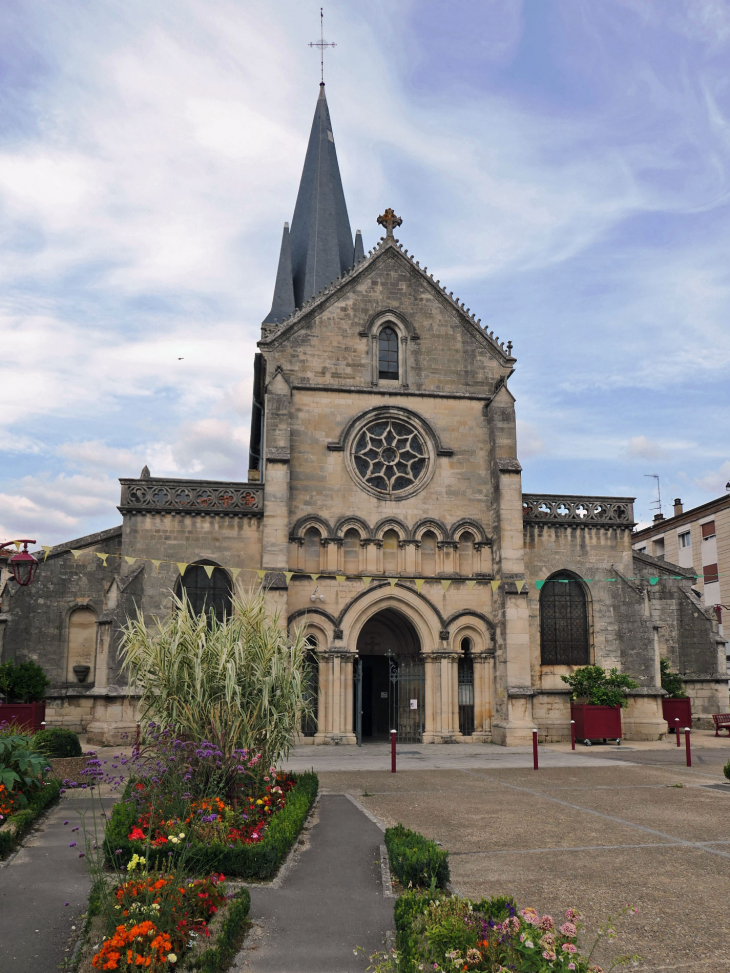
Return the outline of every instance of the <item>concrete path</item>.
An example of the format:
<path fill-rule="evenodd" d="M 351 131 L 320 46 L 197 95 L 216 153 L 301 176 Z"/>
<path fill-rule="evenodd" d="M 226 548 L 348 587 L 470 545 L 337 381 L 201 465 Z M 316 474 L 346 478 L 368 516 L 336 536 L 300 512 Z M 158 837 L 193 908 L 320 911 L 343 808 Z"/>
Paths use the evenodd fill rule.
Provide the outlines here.
<path fill-rule="evenodd" d="M 525 769 L 533 767 L 532 747 L 503 747 L 491 744 L 403 744 L 397 746 L 397 766 L 398 770 L 510 769 Z M 297 772 L 313 769 L 317 772 L 364 771 L 389 771 L 391 766 L 390 747 L 389 743 L 373 743 L 357 747 L 349 745 L 341 746 L 319 746 L 303 745 L 292 748 L 289 758 L 284 765 L 286 769 Z M 583 748 L 571 752 L 569 744 L 566 751 L 557 751 L 548 746 L 539 746 L 539 762 L 541 767 L 596 767 L 605 765 L 603 757 L 596 754 L 597 748 Z M 609 746 L 613 751 L 625 749 L 614 744 Z M 609 750 L 608 746 L 599 749 Z"/>
<path fill-rule="evenodd" d="M 90 882 L 85 862 L 78 854 L 84 850 L 82 831 L 72 832 L 72 828 L 81 825 L 80 814 L 90 814 L 92 801 L 74 794 L 67 797 L 48 814 L 15 855 L 0 866 L 0 970 L 15 973 L 55 973 L 64 958 L 70 956 L 81 928 L 77 920 L 86 911 Z M 68 847 L 74 839 L 78 842 L 75 848 Z M 92 823 L 87 815 L 87 829 Z"/>
<path fill-rule="evenodd" d="M 385 948 L 385 933 L 393 927 L 393 899 L 384 897 L 379 850 L 383 840 L 382 832 L 352 801 L 342 795 L 325 795 L 320 800 L 314 825 L 309 833 L 308 844 L 277 887 L 251 886 L 253 931 L 232 969 L 249 973 L 344 973 L 365 970 L 369 964 L 367 956 L 353 954 L 354 947 L 362 946 L 368 954 Z"/>

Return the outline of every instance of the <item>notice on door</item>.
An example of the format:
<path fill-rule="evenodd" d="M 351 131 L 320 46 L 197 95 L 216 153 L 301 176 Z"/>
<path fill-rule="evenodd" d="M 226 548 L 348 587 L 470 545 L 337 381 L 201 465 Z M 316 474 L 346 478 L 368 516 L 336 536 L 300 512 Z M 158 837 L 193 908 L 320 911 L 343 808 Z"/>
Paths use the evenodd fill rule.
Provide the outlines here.
<path fill-rule="evenodd" d="M 388 697 L 388 692 L 386 691 L 381 691 L 381 699 L 387 699 Z"/>
<path fill-rule="evenodd" d="M 418 703 L 417 699 L 411 699 L 410 702 L 410 709 L 415 711 L 418 707 Z"/>

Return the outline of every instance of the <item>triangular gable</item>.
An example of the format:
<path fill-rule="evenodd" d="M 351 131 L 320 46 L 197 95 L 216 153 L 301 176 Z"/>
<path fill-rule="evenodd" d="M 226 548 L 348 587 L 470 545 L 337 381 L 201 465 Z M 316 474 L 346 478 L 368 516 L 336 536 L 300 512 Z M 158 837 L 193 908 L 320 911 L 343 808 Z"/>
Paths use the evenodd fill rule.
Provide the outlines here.
<path fill-rule="evenodd" d="M 378 261 L 384 259 L 400 259 L 411 274 L 415 272 L 432 291 L 439 301 L 455 311 L 463 327 L 477 339 L 485 344 L 502 365 L 511 366 L 516 360 L 511 353 L 511 342 L 504 343 L 481 326 L 481 321 L 461 302 L 437 280 L 395 240 L 383 238 L 375 249 L 363 260 L 332 283 L 316 297 L 310 300 L 275 329 L 271 329 L 258 343 L 259 347 L 275 347 L 287 341 L 290 337 L 307 324 L 313 314 L 324 309 L 336 301 L 343 292 L 350 289 L 359 278 L 370 274 Z"/>

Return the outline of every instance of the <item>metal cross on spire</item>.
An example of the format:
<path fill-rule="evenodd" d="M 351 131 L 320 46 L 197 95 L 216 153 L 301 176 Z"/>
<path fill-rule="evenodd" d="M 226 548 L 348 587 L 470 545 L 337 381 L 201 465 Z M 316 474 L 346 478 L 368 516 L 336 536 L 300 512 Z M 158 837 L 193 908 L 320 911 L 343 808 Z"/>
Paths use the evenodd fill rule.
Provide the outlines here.
<path fill-rule="evenodd" d="M 336 47 L 336 42 L 325 42 L 323 34 L 323 8 L 320 8 L 320 23 L 321 33 L 320 40 L 315 42 L 310 42 L 309 45 L 311 48 L 318 47 L 320 50 L 321 72 L 321 85 L 324 85 L 323 70 L 324 49 L 327 47 Z"/>

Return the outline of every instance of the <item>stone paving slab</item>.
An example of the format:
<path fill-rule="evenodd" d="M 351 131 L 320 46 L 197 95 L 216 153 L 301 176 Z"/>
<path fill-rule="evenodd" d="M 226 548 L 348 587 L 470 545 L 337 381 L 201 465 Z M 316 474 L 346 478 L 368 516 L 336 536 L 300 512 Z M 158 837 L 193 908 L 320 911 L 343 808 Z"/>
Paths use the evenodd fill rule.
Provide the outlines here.
<path fill-rule="evenodd" d="M 730 969 L 728 902 L 730 898 L 730 794 L 703 786 L 723 778 L 680 767 L 640 766 L 604 759 L 601 767 L 552 767 L 537 772 L 506 768 L 390 773 L 321 773 L 323 789 L 354 794 L 364 806 L 386 824 L 400 822 L 440 841 L 451 853 L 452 881 L 457 890 L 476 898 L 496 894 L 513 894 L 521 904 L 558 914 L 573 905 L 590 917 L 589 931 L 628 902 L 640 908 L 638 917 L 623 920 L 617 951 L 639 953 L 644 958 L 636 969 L 646 972 L 676 970 L 685 973 L 727 973 Z"/>

